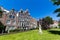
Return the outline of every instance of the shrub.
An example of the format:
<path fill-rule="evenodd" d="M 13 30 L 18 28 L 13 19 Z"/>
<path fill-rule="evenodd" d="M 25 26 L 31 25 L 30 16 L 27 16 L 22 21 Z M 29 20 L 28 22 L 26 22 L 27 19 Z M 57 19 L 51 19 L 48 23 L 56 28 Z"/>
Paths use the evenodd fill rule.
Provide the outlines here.
<path fill-rule="evenodd" d="M 0 21 L 0 33 L 2 33 L 2 31 L 5 32 L 6 25 L 5 27 Z"/>
<path fill-rule="evenodd" d="M 60 29 L 60 22 L 58 25 Z"/>
<path fill-rule="evenodd" d="M 16 32 L 20 31 L 20 29 L 16 29 L 14 30 L 10 30 L 10 32 Z"/>

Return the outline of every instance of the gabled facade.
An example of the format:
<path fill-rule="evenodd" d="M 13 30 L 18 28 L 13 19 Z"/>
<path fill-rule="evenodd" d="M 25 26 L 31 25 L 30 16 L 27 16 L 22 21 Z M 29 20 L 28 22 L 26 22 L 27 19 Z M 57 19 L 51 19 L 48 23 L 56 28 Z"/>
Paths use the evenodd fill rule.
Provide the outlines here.
<path fill-rule="evenodd" d="M 6 26 L 6 31 L 9 30 L 13 30 L 18 28 L 21 29 L 27 29 L 25 30 L 35 28 L 37 27 L 37 21 L 33 18 L 31 17 L 28 10 L 25 11 L 21 10 L 18 12 L 17 12 L 13 9 L 9 11 L 5 10 L 2 10 L 2 8 L 0 9 L 4 12 L 2 13 L 3 15 L 1 19 L 0 17 L 0 21 Z"/>

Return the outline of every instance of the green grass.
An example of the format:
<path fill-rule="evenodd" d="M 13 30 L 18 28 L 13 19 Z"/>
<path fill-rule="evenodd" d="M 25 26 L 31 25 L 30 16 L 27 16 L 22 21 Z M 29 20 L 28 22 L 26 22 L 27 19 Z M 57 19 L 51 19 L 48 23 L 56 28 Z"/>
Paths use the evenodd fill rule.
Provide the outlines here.
<path fill-rule="evenodd" d="M 57 34 L 53 34 L 47 31 L 48 30 L 43 30 L 43 34 L 41 34 L 37 31 L 39 30 L 30 30 L 32 31 L 23 32 L 11 34 L 4 35 L 0 36 L 0 40 L 60 40 L 60 35 Z"/>

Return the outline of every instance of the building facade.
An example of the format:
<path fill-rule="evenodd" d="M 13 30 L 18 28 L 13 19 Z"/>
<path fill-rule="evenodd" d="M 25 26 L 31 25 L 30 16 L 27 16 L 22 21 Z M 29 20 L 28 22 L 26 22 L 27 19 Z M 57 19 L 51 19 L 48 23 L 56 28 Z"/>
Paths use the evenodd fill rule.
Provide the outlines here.
<path fill-rule="evenodd" d="M 54 23 L 49 26 L 52 28 L 59 28 L 58 23 L 59 25 L 59 22 L 55 20 L 52 22 Z"/>
<path fill-rule="evenodd" d="M 18 12 L 15 11 L 15 9 L 13 9 L 9 11 L 5 10 L 4 8 L 0 7 L 0 10 L 2 10 L 2 14 L 3 14 L 1 18 L 0 17 L 0 21 L 6 26 L 6 31 L 9 30 L 14 30 L 19 28 L 20 29 L 27 29 L 25 30 L 35 28 L 37 27 L 37 21 L 32 17 L 31 16 L 28 10 L 23 11 L 22 9 Z M 0 12 L 0 14 L 1 14 L 1 13 Z"/>

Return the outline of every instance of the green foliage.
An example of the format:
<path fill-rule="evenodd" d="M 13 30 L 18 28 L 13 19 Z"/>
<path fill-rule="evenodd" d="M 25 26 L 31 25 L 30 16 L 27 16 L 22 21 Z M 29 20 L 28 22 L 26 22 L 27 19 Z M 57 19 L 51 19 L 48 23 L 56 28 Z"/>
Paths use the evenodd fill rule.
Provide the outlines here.
<path fill-rule="evenodd" d="M 17 29 L 13 30 L 10 30 L 10 32 L 19 32 L 20 30 L 21 29 Z"/>
<path fill-rule="evenodd" d="M 60 17 L 60 13 L 59 14 L 58 12 L 57 17 Z"/>
<path fill-rule="evenodd" d="M 52 2 L 56 2 L 56 0 L 51 0 Z"/>
<path fill-rule="evenodd" d="M 4 34 L 5 32 L 5 28 L 6 28 L 2 23 L 1 21 L 0 24 L 0 33 L 2 33 L 2 30 Z"/>
<path fill-rule="evenodd" d="M 4 29 L 4 25 L 0 22 L 0 28 L 1 30 Z"/>
<path fill-rule="evenodd" d="M 50 0 L 54 3 L 52 4 L 59 6 L 60 4 L 60 0 Z M 57 16 L 58 17 L 60 17 L 60 8 L 59 8 L 55 10 L 54 13 L 58 13 Z"/>
<path fill-rule="evenodd" d="M 60 8 L 57 9 L 53 12 L 56 13 L 57 13 L 57 17 L 60 17 Z"/>
<path fill-rule="evenodd" d="M 60 29 L 60 22 L 58 25 Z"/>
<path fill-rule="evenodd" d="M 0 17 L 1 19 L 3 14 L 1 13 L 0 13 Z"/>
<path fill-rule="evenodd" d="M 50 26 L 48 25 L 53 24 L 53 19 L 50 17 L 48 16 L 44 18 L 40 21 L 41 23 L 42 29 L 50 29 Z"/>
<path fill-rule="evenodd" d="M 60 8 L 59 8 L 55 10 L 54 13 L 56 13 L 60 12 Z"/>
<path fill-rule="evenodd" d="M 59 6 L 60 4 L 60 0 L 50 0 L 54 3 L 52 4 Z"/>
<path fill-rule="evenodd" d="M 2 13 L 3 12 L 0 6 L 0 13 Z"/>
<path fill-rule="evenodd" d="M 48 23 L 46 24 L 53 24 L 53 19 L 50 17 L 48 16 L 43 19 Z"/>
<path fill-rule="evenodd" d="M 0 18 L 2 18 L 3 12 L 1 9 L 1 6 L 0 8 Z"/>

